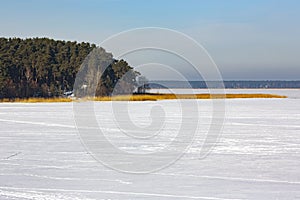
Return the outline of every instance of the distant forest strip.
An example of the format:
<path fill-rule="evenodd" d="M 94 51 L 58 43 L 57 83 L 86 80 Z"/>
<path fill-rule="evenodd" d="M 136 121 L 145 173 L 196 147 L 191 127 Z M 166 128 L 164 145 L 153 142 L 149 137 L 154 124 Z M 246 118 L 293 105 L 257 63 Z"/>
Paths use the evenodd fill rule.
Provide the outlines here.
<path fill-rule="evenodd" d="M 242 81 L 224 81 L 224 87 L 230 89 L 235 89 L 233 88 L 239 89 L 243 89 L 243 88 L 247 89 L 256 88 L 274 88 L 272 89 L 279 88 L 300 88 L 300 81 L 248 81 L 244 81 L 240 80 Z M 155 81 L 149 82 L 149 87 L 154 89 L 173 88 L 191 88 L 195 89 L 200 88 L 200 89 L 205 88 L 207 88 L 207 85 L 205 81 L 191 81 L 187 82 L 183 81 Z M 212 81 L 208 81 L 209 84 L 212 89 L 215 82 L 216 87 L 219 88 L 221 83 Z"/>
<path fill-rule="evenodd" d="M 115 60 L 111 54 L 106 52 L 103 48 L 97 47 L 93 44 L 83 42 L 79 43 L 75 42 L 55 40 L 46 38 L 31 38 L 27 39 L 13 38 L 0 38 L 0 99 L 7 98 L 11 99 L 20 98 L 26 99 L 34 97 L 43 98 L 50 98 L 61 97 L 66 91 L 72 91 L 76 76 L 81 66 L 89 55 L 92 58 L 86 62 L 94 63 L 92 67 L 88 64 L 87 65 L 91 69 L 86 69 L 90 74 L 82 79 L 79 87 L 83 85 L 95 82 L 95 75 L 99 70 L 96 65 L 103 63 L 109 63 L 109 65 L 99 78 L 95 96 L 109 96 L 112 92 L 119 79 L 130 71 L 130 76 L 128 76 L 129 82 L 120 86 L 120 90 L 130 92 L 135 87 L 135 77 L 140 74 L 134 71 L 124 60 Z M 94 55 L 90 55 L 93 51 Z"/>

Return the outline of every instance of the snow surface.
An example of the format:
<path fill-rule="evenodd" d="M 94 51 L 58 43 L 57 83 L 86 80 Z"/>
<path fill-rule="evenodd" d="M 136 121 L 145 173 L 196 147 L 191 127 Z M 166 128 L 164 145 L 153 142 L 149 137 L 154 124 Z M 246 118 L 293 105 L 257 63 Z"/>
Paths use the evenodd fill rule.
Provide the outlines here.
<path fill-rule="evenodd" d="M 0 199 L 18 200 L 22 199 L 49 200 L 55 199 L 68 200 L 113 199 L 211 199 L 215 200 L 224 199 L 300 199 L 300 100 L 299 90 L 277 90 L 276 94 L 285 94 L 291 97 L 286 99 L 232 99 L 226 100 L 226 117 L 223 131 L 217 144 L 209 155 L 203 159 L 199 159 L 199 151 L 210 120 L 210 100 L 198 100 L 201 106 L 201 111 L 199 115 L 203 129 L 186 154 L 179 160 L 165 169 L 149 174 L 131 174 L 119 172 L 106 167 L 94 159 L 85 149 L 81 143 L 74 121 L 72 103 L 53 103 L 49 104 L 41 103 L 32 104 L 12 103 L 0 103 Z M 107 134 L 114 133 L 110 140 L 126 151 L 154 151 L 158 148 L 164 147 L 172 136 L 174 127 L 178 124 L 179 117 L 178 102 L 174 101 L 160 101 L 158 102 L 130 102 L 131 118 L 141 127 L 149 124 L 148 116 L 152 106 L 159 105 L 166 109 L 169 131 L 167 129 L 155 143 L 134 145 L 129 140 L 123 139 L 114 126 L 110 108 L 110 102 L 95 102 L 96 114 Z M 240 92 L 249 93 L 247 89 Z"/>

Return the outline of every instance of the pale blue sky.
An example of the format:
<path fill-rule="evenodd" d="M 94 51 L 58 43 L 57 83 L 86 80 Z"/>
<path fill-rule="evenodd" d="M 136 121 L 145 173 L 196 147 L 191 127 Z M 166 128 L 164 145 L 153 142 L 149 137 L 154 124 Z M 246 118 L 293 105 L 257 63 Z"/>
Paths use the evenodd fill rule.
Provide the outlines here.
<path fill-rule="evenodd" d="M 56 39 L 87 41 L 98 44 L 111 35 L 132 28 L 151 26 L 169 28 L 182 32 L 190 36 L 203 45 L 211 55 L 219 67 L 224 79 L 300 79 L 300 1 L 294 0 L 188 0 L 110 0 L 23 0 L 0 0 L 1 4 L 0 11 L 0 37 L 50 37 Z"/>

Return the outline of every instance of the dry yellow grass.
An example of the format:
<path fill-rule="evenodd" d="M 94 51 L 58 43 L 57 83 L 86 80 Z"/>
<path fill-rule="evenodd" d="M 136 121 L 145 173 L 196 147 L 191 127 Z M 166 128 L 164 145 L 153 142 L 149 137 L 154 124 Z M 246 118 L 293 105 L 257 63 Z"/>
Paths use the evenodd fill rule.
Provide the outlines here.
<path fill-rule="evenodd" d="M 146 94 L 142 95 L 127 95 L 113 96 L 111 97 L 107 96 L 103 97 L 85 98 L 80 100 L 84 101 L 88 100 L 97 101 L 154 101 L 161 100 L 182 99 L 221 99 L 228 98 L 226 99 L 241 98 L 287 98 L 286 96 L 270 94 L 225 94 L 227 95 L 221 94 Z M 31 103 L 41 103 L 68 102 L 72 102 L 73 100 L 69 98 L 29 98 L 27 99 L 12 99 L 14 100 L 6 99 L 0 99 L 0 102 L 10 102 Z"/>
<path fill-rule="evenodd" d="M 23 99 L 18 98 L 14 99 L 0 99 L 0 102 L 11 102 L 28 103 L 47 103 L 64 102 L 72 102 L 72 99 L 68 98 L 29 98 Z"/>
<path fill-rule="evenodd" d="M 152 101 L 161 100 L 180 99 L 221 99 L 228 98 L 226 99 L 239 98 L 287 98 L 286 96 L 270 94 L 219 94 L 147 94 L 143 95 L 124 95 L 109 97 L 96 97 L 91 100 L 98 101 Z"/>
<path fill-rule="evenodd" d="M 269 94 L 226 94 L 226 98 L 286 98 L 288 97 L 283 95 Z"/>

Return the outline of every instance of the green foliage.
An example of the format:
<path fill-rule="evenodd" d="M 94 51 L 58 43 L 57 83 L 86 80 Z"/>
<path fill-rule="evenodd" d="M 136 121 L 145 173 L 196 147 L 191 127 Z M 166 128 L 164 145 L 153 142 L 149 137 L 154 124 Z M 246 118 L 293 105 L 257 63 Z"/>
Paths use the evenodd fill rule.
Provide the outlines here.
<path fill-rule="evenodd" d="M 17 98 L 40 97 L 47 97 L 60 96 L 66 91 L 73 90 L 73 86 L 75 81 L 76 75 L 85 59 L 94 50 L 98 52 L 94 59 L 86 59 L 89 62 L 95 62 L 94 66 L 105 60 L 110 64 L 105 72 L 89 69 L 89 74 L 83 81 L 90 81 L 89 85 L 96 80 L 99 82 L 96 95 L 110 95 L 113 89 L 114 85 L 123 75 L 129 71 L 134 79 L 136 74 L 128 64 L 122 60 L 120 61 L 114 60 L 111 54 L 106 53 L 104 49 L 96 47 L 96 45 L 84 42 L 80 43 L 67 41 L 58 41 L 46 38 L 21 39 L 17 38 L 0 38 L 0 98 Z M 131 88 L 135 81 L 130 82 Z M 99 52 L 102 52 L 99 58 Z"/>
<path fill-rule="evenodd" d="M 110 66 L 106 69 L 101 78 L 96 91 L 96 96 L 107 96 L 112 95 L 129 94 L 133 93 L 134 90 L 136 85 L 136 78 L 139 74 L 139 72 L 134 71 L 128 64 L 127 62 L 123 60 L 118 61 L 114 59 Z"/>

